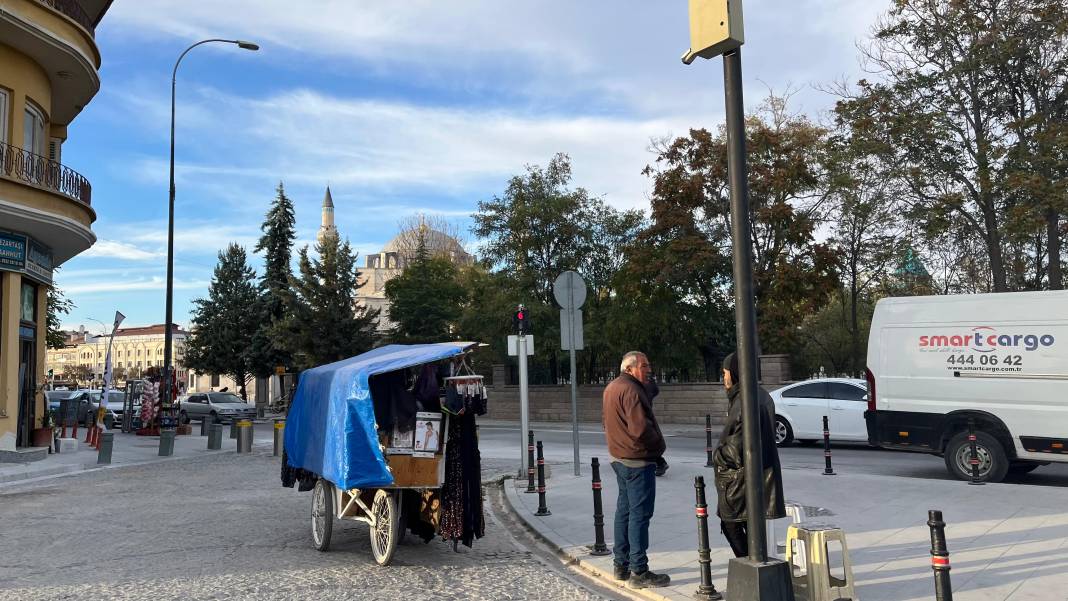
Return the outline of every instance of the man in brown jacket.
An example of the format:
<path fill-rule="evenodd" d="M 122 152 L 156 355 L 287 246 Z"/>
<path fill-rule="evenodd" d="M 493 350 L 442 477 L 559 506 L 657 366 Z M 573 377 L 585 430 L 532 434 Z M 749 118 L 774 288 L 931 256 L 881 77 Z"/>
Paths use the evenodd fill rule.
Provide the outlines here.
<path fill-rule="evenodd" d="M 614 524 L 614 573 L 617 580 L 626 580 L 631 588 L 659 587 L 669 585 L 669 575 L 655 573 L 648 569 L 647 549 L 649 542 L 649 523 L 654 512 L 656 460 L 662 456 L 666 447 L 664 439 L 654 415 L 651 402 L 645 384 L 651 371 L 647 357 L 642 352 L 632 351 L 624 356 L 621 363 L 621 374 L 606 387 L 603 396 L 603 422 L 612 467 L 617 477 L 618 493 Z"/>

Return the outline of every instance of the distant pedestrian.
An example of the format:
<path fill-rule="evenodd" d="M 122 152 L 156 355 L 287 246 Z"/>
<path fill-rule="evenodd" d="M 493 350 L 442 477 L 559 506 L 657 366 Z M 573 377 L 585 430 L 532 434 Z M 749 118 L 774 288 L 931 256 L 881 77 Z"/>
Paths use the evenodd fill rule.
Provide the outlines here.
<path fill-rule="evenodd" d="M 658 394 L 660 390 L 651 370 L 645 383 L 645 387 L 650 400 L 650 407 Z M 664 476 L 666 472 L 670 467 L 663 456 L 656 458 L 655 476 L 659 477 Z"/>
<path fill-rule="evenodd" d="M 614 575 L 617 580 L 625 580 L 631 588 L 663 587 L 670 583 L 669 575 L 653 573 L 648 567 L 649 524 L 654 512 L 656 482 L 655 478 L 656 460 L 665 452 L 665 441 L 655 418 L 646 384 L 650 371 L 648 359 L 643 353 L 632 351 L 624 356 L 621 363 L 621 374 L 606 387 L 603 396 L 603 424 L 612 467 L 617 477 L 618 493 L 614 522 Z"/>
<path fill-rule="evenodd" d="M 713 456 L 713 461 L 718 499 L 717 513 L 721 521 L 721 529 L 736 557 L 745 557 L 749 555 L 743 443 L 742 402 L 737 353 L 732 353 L 725 358 L 723 365 L 724 385 L 728 393 L 728 408 L 726 421 Z M 766 519 L 775 519 L 786 517 L 781 471 L 774 435 L 774 403 L 769 394 L 762 387 L 758 387 L 757 394 L 759 421 L 759 444 L 763 462 L 763 473 L 764 501 L 762 510 Z"/>

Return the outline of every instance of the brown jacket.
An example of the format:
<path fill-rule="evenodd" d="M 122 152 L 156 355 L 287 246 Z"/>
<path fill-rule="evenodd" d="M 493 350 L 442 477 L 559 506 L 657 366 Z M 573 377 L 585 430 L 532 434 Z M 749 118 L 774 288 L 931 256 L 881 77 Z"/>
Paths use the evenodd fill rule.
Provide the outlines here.
<path fill-rule="evenodd" d="M 609 454 L 614 458 L 652 461 L 663 455 L 666 447 L 664 439 L 653 412 L 650 398 L 645 387 L 631 375 L 624 373 L 608 384 L 603 393 L 603 422 Z"/>

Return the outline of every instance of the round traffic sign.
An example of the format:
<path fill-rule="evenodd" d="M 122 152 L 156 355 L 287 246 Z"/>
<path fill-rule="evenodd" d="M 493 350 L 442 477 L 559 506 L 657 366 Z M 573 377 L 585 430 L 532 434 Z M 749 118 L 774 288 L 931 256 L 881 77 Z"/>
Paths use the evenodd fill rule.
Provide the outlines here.
<path fill-rule="evenodd" d="M 580 275 L 574 271 L 565 271 L 558 276 L 554 283 L 553 290 L 554 297 L 561 307 L 566 310 L 575 310 L 581 307 L 585 301 L 587 292 L 586 284 Z"/>

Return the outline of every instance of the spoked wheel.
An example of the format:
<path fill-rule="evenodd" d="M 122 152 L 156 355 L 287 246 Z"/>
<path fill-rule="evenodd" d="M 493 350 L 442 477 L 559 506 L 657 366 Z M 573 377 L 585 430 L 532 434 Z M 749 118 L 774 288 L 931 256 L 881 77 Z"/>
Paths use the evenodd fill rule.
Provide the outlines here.
<path fill-rule="evenodd" d="M 400 516 L 399 493 L 395 494 L 379 488 L 374 497 L 371 508 L 374 525 L 370 531 L 372 552 L 377 563 L 382 566 L 387 566 L 391 561 L 397 546 L 400 536 L 401 521 Z"/>
<path fill-rule="evenodd" d="M 324 552 L 329 549 L 332 531 L 332 525 L 334 517 L 333 498 L 333 485 L 320 478 L 315 485 L 313 493 L 311 516 L 311 528 L 313 547 L 319 551 Z"/>

